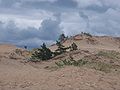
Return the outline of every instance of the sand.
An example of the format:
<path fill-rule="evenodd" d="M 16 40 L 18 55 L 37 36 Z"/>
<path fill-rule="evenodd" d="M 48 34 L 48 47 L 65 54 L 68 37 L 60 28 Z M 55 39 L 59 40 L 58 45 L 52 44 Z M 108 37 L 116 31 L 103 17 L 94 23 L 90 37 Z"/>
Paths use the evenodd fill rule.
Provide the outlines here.
<path fill-rule="evenodd" d="M 9 58 L 9 55 L 17 49 L 17 47 L 13 45 L 6 45 L 2 44 L 1 46 L 0 44 L 0 90 L 120 90 L 120 72 L 118 71 L 112 71 L 114 72 L 107 73 L 97 70 L 85 67 L 66 66 L 62 68 L 54 69 L 55 68 L 51 69 L 47 67 L 52 67 L 56 61 L 60 61 L 61 57 L 59 56 L 50 61 L 34 63 L 35 62 L 26 62 L 25 58 L 22 57 L 24 56 L 18 56 L 22 58 L 18 58 L 14 59 Z M 64 45 L 67 46 L 74 42 L 78 45 L 80 50 L 63 54 L 62 58 L 66 58 L 69 54 L 72 54 L 74 58 L 78 59 L 83 57 L 85 56 L 89 56 L 89 55 L 93 58 L 94 54 L 102 50 L 113 50 L 117 52 L 120 52 L 119 46 L 120 44 L 118 43 L 120 43 L 118 39 L 111 37 L 93 37 L 92 39 L 96 40 L 95 41 L 93 45 L 93 42 L 87 42 L 88 39 L 82 37 L 82 41 L 81 38 L 78 34 L 77 40 L 72 38 L 64 42 Z M 110 59 L 103 58 L 99 59 L 104 62 L 110 61 L 108 60 Z M 57 47 L 55 46 L 54 46 L 49 47 L 53 50 Z M 118 62 L 118 66 L 120 64 L 119 61 L 115 61 Z"/>

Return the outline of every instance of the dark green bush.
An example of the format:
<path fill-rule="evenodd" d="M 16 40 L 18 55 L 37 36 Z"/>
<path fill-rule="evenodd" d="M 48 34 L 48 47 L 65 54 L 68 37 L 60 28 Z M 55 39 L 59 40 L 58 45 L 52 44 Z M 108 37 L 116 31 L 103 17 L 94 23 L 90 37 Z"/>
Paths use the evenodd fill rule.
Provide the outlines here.
<path fill-rule="evenodd" d="M 66 38 L 65 34 L 62 34 L 60 35 L 58 40 L 61 42 L 65 40 Z"/>
<path fill-rule="evenodd" d="M 56 65 L 60 67 L 65 66 L 71 66 L 69 65 L 76 66 L 82 66 L 88 63 L 88 61 L 81 59 L 77 61 L 73 59 L 65 60 L 67 59 L 63 60 L 62 60 L 58 62 L 55 62 Z"/>
<path fill-rule="evenodd" d="M 78 45 L 77 47 L 76 43 L 72 42 L 74 43 L 71 44 L 70 51 L 78 50 Z"/>
<path fill-rule="evenodd" d="M 56 49 L 54 53 L 56 55 L 54 56 L 59 55 L 65 53 L 68 48 L 69 50 L 69 47 L 65 47 L 65 46 L 60 43 L 62 42 L 56 41 L 56 44 L 58 48 Z"/>
<path fill-rule="evenodd" d="M 44 44 L 40 46 L 42 47 L 37 49 L 32 53 L 31 60 L 33 59 L 33 61 L 36 60 L 34 61 L 38 60 L 36 61 L 43 60 L 48 60 L 52 58 L 52 53 L 50 49 L 46 47 L 45 43 L 42 43 Z"/>

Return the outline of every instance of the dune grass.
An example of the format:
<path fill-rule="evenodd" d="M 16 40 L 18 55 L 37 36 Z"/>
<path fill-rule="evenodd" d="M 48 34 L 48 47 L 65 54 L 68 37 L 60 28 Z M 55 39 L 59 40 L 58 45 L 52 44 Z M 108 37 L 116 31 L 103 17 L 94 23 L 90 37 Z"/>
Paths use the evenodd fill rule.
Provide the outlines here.
<path fill-rule="evenodd" d="M 67 59 L 56 62 L 54 63 L 59 67 L 70 66 L 85 67 L 97 70 L 107 73 L 110 73 L 112 71 L 118 71 L 116 70 L 120 69 L 120 66 L 119 66 L 109 63 L 98 60 L 91 60 L 91 58 L 88 59 L 87 57 L 87 59 L 85 58 L 78 60 L 74 60 L 72 57 L 71 59 Z M 100 51 L 99 53 L 98 51 L 97 57 L 102 56 L 105 58 L 106 57 L 109 59 L 118 59 L 116 60 L 120 59 L 120 53 L 119 52 L 111 51 L 106 52 L 102 51 Z"/>

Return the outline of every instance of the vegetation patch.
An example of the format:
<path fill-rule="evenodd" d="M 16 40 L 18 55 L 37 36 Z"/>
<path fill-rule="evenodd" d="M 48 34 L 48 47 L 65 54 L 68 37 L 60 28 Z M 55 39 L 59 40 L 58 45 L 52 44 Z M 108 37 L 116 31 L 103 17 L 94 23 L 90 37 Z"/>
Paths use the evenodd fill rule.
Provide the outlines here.
<path fill-rule="evenodd" d="M 82 66 L 93 69 L 101 71 L 107 73 L 109 73 L 114 70 L 114 71 L 118 71 L 116 70 L 120 69 L 120 66 L 112 65 L 113 64 L 106 63 L 99 61 L 91 61 L 84 58 L 79 60 L 77 60 L 77 61 L 72 58 L 68 60 L 67 59 L 59 61 L 60 62 L 55 62 L 55 63 L 58 67 L 71 66 L 78 66 L 78 67 Z"/>
<path fill-rule="evenodd" d="M 111 66 L 113 65 L 102 62 L 98 61 L 100 62 L 89 62 L 89 64 L 87 64 L 88 67 L 93 69 L 101 71 L 107 73 L 109 73 L 113 67 Z"/>
<path fill-rule="evenodd" d="M 106 57 L 112 59 L 120 59 L 120 53 L 115 51 L 100 51 L 97 55 L 97 56 L 101 56 Z"/>
<path fill-rule="evenodd" d="M 55 62 L 56 65 L 60 67 L 67 66 L 71 66 L 69 65 L 76 66 L 81 66 L 85 65 L 88 61 L 86 61 L 81 59 L 77 61 L 75 60 L 70 60 L 64 59 L 66 60 L 62 60 L 58 62 Z"/>
<path fill-rule="evenodd" d="M 39 61 L 43 61 L 48 60 L 52 58 L 52 53 L 50 49 L 46 47 L 45 43 L 44 42 L 42 46 L 41 44 L 41 48 L 36 49 L 32 54 L 31 59 L 30 57 L 30 61 L 36 62 Z"/>
<path fill-rule="evenodd" d="M 61 39 L 57 41 L 56 42 L 57 49 L 53 52 L 47 47 L 45 43 L 42 43 L 44 44 L 40 46 L 42 47 L 35 49 L 33 49 L 35 50 L 31 52 L 31 55 L 29 59 L 27 60 L 34 62 L 44 61 L 47 60 L 52 59 L 52 58 L 65 53 L 69 50 L 69 51 L 73 51 L 78 49 L 78 45 L 77 47 L 76 43 L 72 43 L 71 46 L 67 47 L 66 47 L 62 44 L 62 40 L 63 41 L 65 37 L 63 33 L 60 37 L 61 37 Z M 18 50 L 17 52 L 19 53 Z"/>

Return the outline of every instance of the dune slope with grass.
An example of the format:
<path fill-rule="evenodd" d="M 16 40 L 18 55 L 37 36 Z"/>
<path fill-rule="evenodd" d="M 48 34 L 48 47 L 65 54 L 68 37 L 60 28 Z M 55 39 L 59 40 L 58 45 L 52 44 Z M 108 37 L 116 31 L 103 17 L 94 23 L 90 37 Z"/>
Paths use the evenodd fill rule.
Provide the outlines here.
<path fill-rule="evenodd" d="M 120 37 L 102 36 L 90 36 L 79 34 L 78 35 L 70 37 L 62 42 L 65 47 L 70 46 L 73 42 L 77 44 L 78 48 L 78 50 L 65 52 L 66 53 L 57 56 L 47 61 L 33 62 L 28 61 L 28 57 L 30 53 L 29 51 L 19 48 L 13 45 L 5 44 L 1 44 L 0 47 L 0 90 L 120 90 Z M 53 45 L 49 47 L 52 51 L 56 51 L 54 50 L 58 47 L 55 45 Z"/>

